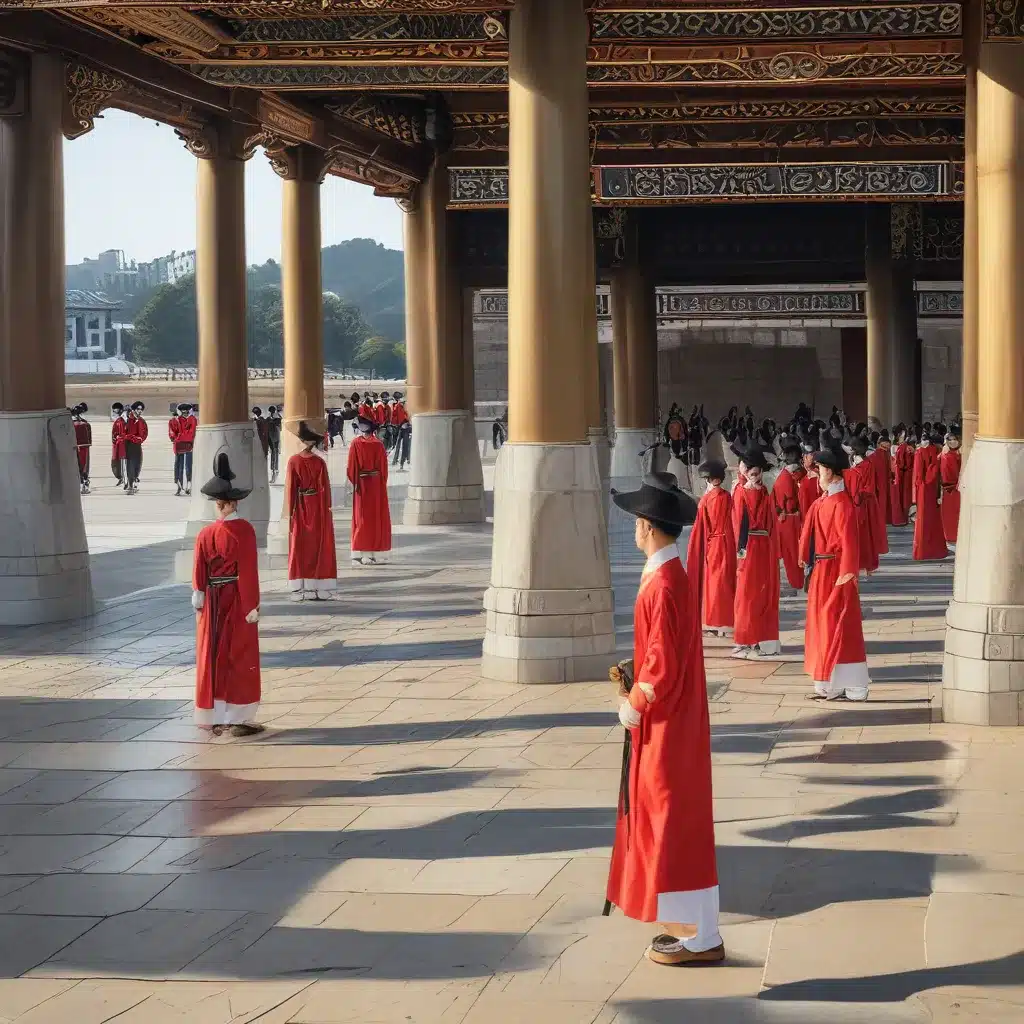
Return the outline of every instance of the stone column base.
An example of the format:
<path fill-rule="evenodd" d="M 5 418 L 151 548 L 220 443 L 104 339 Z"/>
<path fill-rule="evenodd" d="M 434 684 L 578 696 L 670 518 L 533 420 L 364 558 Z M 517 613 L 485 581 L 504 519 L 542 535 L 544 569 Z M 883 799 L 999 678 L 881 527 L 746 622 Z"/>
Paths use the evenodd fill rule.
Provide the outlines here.
<path fill-rule="evenodd" d="M 250 495 L 239 504 L 238 513 L 253 525 L 260 548 L 266 546 L 270 516 L 270 495 L 266 461 L 252 420 L 241 423 L 217 424 L 200 424 L 197 430 L 193 461 L 193 485 L 183 547 L 175 557 L 175 576 L 180 581 L 191 580 L 195 538 L 201 529 L 216 518 L 214 503 L 199 490 L 212 475 L 215 455 L 226 451 L 238 487 L 251 490 Z"/>
<path fill-rule="evenodd" d="M 495 470 L 495 508 L 491 584 L 484 599 L 486 622 L 481 673 L 487 678 L 520 683 L 551 683 L 603 679 L 614 660 L 615 634 L 607 539 L 596 460 L 591 445 L 505 444 L 499 452 Z"/>
<path fill-rule="evenodd" d="M 609 474 L 614 486 L 624 490 L 624 482 L 631 482 L 636 486 L 642 474 L 642 461 L 639 453 L 656 439 L 656 431 L 652 428 L 620 428 L 615 431 L 615 442 L 611 449 Z"/>
<path fill-rule="evenodd" d="M 21 413 L 0 413 L 0 455 L 7 470 L 4 485 L 0 490 L 0 514 L 4 526 L 0 534 L 0 625 L 32 625 L 61 621 L 88 615 L 94 611 L 88 548 L 81 505 L 81 492 L 72 422 L 66 409 Z"/>
<path fill-rule="evenodd" d="M 610 490 L 611 446 L 607 432 L 604 428 L 592 427 L 588 429 L 588 439 L 593 451 L 597 466 L 602 504 L 602 508 L 606 527 L 609 520 L 610 504 Z"/>
<path fill-rule="evenodd" d="M 948 608 L 943 675 L 943 721 L 965 724 L 999 726 L 1024 725 L 1024 563 L 1020 554 L 1024 549 L 1024 442 L 977 438 L 961 478 L 961 508 L 954 578 L 954 599 Z"/>
<path fill-rule="evenodd" d="M 473 414 L 468 409 L 415 414 L 412 419 L 412 442 L 410 478 L 403 516 L 404 523 L 411 526 L 478 523 L 484 522 L 483 476 Z"/>

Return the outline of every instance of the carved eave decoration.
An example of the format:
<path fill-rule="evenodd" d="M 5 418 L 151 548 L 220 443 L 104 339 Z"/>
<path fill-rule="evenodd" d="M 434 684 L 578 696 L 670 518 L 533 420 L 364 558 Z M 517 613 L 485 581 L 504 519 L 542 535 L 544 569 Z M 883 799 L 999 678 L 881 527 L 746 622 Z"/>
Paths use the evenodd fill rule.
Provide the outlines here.
<path fill-rule="evenodd" d="M 334 159 L 331 169 L 333 174 L 373 187 L 376 195 L 401 199 L 411 199 L 419 183 L 416 178 L 393 169 L 385 168 L 370 159 L 346 153 L 339 153 Z"/>
<path fill-rule="evenodd" d="M 79 21 L 101 28 L 131 41 L 144 40 L 149 37 L 159 42 L 143 44 L 143 48 L 164 57 L 188 56 L 193 59 L 216 54 L 222 45 L 231 41 L 231 36 L 219 29 L 217 25 L 186 10 L 169 7 L 139 7 L 119 10 L 105 9 L 69 12 Z"/>
<path fill-rule="evenodd" d="M 984 31 L 986 39 L 993 41 L 1024 42 L 1024 0 L 985 0 L 985 12 Z"/>
<path fill-rule="evenodd" d="M 427 107 L 423 102 L 399 97 L 377 96 L 370 94 L 360 94 L 326 103 L 326 109 L 337 116 L 378 132 L 409 146 L 417 146 L 426 142 Z"/>
<path fill-rule="evenodd" d="M 193 0 L 0 0 L 0 9 L 15 9 L 60 10 L 73 6 L 79 9 L 91 9 L 104 8 L 114 10 L 158 7 L 183 9 L 200 7 L 205 11 L 226 16 L 257 18 L 277 18 L 299 16 L 321 16 L 327 13 L 379 13 L 383 7 L 394 13 L 450 13 L 472 11 L 488 12 L 511 9 L 515 0 L 263 0 L 251 3 L 225 2 L 214 0 L 200 4 Z"/>
<path fill-rule="evenodd" d="M 201 159 L 226 159 L 247 160 L 251 158 L 258 147 L 274 136 L 265 127 L 220 119 L 214 119 L 193 127 L 176 129 L 176 133 L 193 155 Z"/>
<path fill-rule="evenodd" d="M 145 89 L 132 80 L 75 60 L 70 60 L 65 63 L 65 94 L 62 133 L 69 139 L 79 138 L 93 129 L 95 120 L 104 110 L 112 108 L 123 110 L 183 129 L 193 130 L 202 124 L 201 118 L 193 106 L 172 96 Z"/>

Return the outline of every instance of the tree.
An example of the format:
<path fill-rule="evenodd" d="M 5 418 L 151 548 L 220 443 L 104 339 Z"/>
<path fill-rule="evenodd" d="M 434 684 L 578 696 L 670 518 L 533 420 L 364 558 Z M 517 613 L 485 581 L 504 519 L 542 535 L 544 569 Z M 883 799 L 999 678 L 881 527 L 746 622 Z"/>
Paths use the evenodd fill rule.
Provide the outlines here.
<path fill-rule="evenodd" d="M 134 355 L 137 362 L 154 365 L 197 365 L 198 339 L 194 276 L 190 275 L 174 283 L 160 286 L 134 321 Z"/>
<path fill-rule="evenodd" d="M 323 296 L 324 331 L 324 361 L 326 366 L 341 369 L 351 366 L 357 350 L 373 332 L 356 306 L 343 300 L 331 292 L 325 292 Z"/>
<path fill-rule="evenodd" d="M 265 286 L 249 290 L 247 306 L 247 336 L 249 365 L 253 367 L 270 368 L 283 367 L 283 306 L 280 288 L 273 286 Z"/>
<path fill-rule="evenodd" d="M 354 361 L 357 368 L 372 369 L 377 376 L 393 379 L 402 379 L 405 375 L 405 346 L 380 337 L 373 337 L 366 340 L 356 351 Z"/>

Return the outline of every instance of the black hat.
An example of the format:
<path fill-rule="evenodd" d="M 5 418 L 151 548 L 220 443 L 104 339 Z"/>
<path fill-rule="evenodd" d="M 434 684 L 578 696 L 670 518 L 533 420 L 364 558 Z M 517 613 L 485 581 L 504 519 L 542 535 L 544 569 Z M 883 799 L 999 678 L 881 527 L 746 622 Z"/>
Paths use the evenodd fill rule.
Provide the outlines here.
<path fill-rule="evenodd" d="M 268 414 L 273 415 L 277 413 L 278 409 L 277 405 L 270 405 L 268 408 Z"/>
<path fill-rule="evenodd" d="M 723 480 L 726 478 L 727 468 L 725 462 L 714 459 L 708 459 L 699 465 L 698 470 L 699 475 L 705 479 L 716 479 Z"/>
<path fill-rule="evenodd" d="M 202 486 L 201 493 L 214 500 L 233 501 L 240 501 L 249 495 L 250 490 L 244 490 L 234 487 L 231 482 L 236 477 L 230 468 L 228 454 L 221 452 L 214 459 L 214 476 Z"/>
<path fill-rule="evenodd" d="M 891 443 L 891 437 L 888 429 L 884 429 L 880 431 L 879 430 L 876 444 L 885 443 Z"/>
<path fill-rule="evenodd" d="M 756 443 L 750 443 L 743 449 L 737 453 L 741 461 L 748 469 L 755 468 L 765 471 L 769 470 L 770 466 L 760 445 Z"/>
<path fill-rule="evenodd" d="M 262 409 L 258 406 L 254 406 L 252 409 L 252 414 L 255 416 L 262 416 Z"/>
<path fill-rule="evenodd" d="M 818 465 L 824 466 L 838 473 L 849 468 L 849 460 L 846 454 L 841 448 L 823 447 L 819 452 L 815 453 L 815 460 Z"/>
<path fill-rule="evenodd" d="M 868 440 L 862 435 L 857 434 L 849 438 L 846 445 L 853 453 L 861 457 L 865 456 L 868 450 L 869 446 Z"/>
<path fill-rule="evenodd" d="M 382 400 L 387 401 L 390 397 L 389 392 L 385 391 L 383 391 L 380 396 Z"/>
<path fill-rule="evenodd" d="M 296 433 L 300 441 L 306 444 L 319 444 L 323 439 L 321 435 L 317 433 L 303 420 L 297 426 Z"/>
<path fill-rule="evenodd" d="M 83 402 L 77 405 L 74 410 L 79 416 L 87 412 L 88 408 L 87 404 Z"/>
<path fill-rule="evenodd" d="M 681 527 L 694 521 L 697 513 L 696 501 L 679 489 L 676 477 L 671 473 L 658 472 L 644 474 L 639 490 L 626 492 L 611 491 L 612 499 L 616 506 L 636 517 Z"/>
<path fill-rule="evenodd" d="M 360 415 L 356 417 L 356 424 L 360 431 L 364 433 L 373 433 L 377 427 L 376 421 L 364 416 Z"/>
<path fill-rule="evenodd" d="M 178 413 L 187 412 L 191 410 L 191 405 L 188 403 L 178 403 L 177 408 Z"/>
<path fill-rule="evenodd" d="M 790 464 L 795 464 L 799 463 L 801 455 L 801 446 L 796 440 L 790 437 L 786 437 L 782 442 L 780 446 L 781 453 L 785 461 Z"/>
<path fill-rule="evenodd" d="M 393 399 L 397 401 L 403 399 L 403 393 L 397 391 L 392 395 Z"/>
<path fill-rule="evenodd" d="M 124 406 L 121 402 L 116 402 L 111 405 L 111 411 L 124 411 Z"/>
<path fill-rule="evenodd" d="M 145 405 L 142 401 L 137 401 L 132 404 L 131 409 L 134 411 L 138 411 L 140 412 L 145 410 Z"/>

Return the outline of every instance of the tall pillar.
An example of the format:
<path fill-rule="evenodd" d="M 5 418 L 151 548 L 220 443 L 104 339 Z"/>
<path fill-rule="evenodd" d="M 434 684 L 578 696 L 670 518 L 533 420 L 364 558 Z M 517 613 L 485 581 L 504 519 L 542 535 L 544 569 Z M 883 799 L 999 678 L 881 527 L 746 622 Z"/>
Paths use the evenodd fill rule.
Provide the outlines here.
<path fill-rule="evenodd" d="M 869 419 L 875 418 L 888 428 L 893 422 L 893 398 L 892 394 L 894 297 L 891 243 L 890 211 L 887 204 L 877 203 L 869 206 L 866 211 L 866 245 L 865 256 L 867 331 L 867 411 Z"/>
<path fill-rule="evenodd" d="M 979 50 L 983 19 L 982 0 L 970 0 L 963 6 L 964 26 L 964 55 L 966 75 L 964 192 L 962 367 L 961 392 L 961 406 L 963 421 L 962 449 L 965 459 L 971 450 L 978 426 L 978 313 L 979 289 L 978 264 L 978 192 L 977 138 L 978 134 L 977 76 Z"/>
<path fill-rule="evenodd" d="M 916 360 L 918 316 L 914 263 L 908 259 L 893 262 L 892 291 L 891 365 L 890 391 L 891 395 L 890 420 L 882 422 L 888 427 L 898 422 L 911 423 L 917 419 L 921 404 L 921 383 Z"/>
<path fill-rule="evenodd" d="M 583 324 L 584 401 L 588 435 L 596 459 L 606 506 L 610 498 L 608 483 L 610 471 L 610 448 L 606 421 L 601 402 L 599 336 L 596 295 L 597 285 L 596 251 L 594 238 L 592 206 L 589 189 L 585 192 L 585 242 L 586 246 L 581 304 Z M 589 181 L 589 164 L 586 169 Z M 589 107 L 585 114 L 589 119 Z"/>
<path fill-rule="evenodd" d="M 640 452 L 656 439 L 657 387 L 657 321 L 654 289 L 649 279 L 638 265 L 630 264 L 616 271 L 612 302 L 613 331 L 620 331 L 623 350 L 615 365 L 616 423 L 615 443 L 612 453 L 611 476 L 621 488 L 637 479 L 641 472 Z"/>
<path fill-rule="evenodd" d="M 495 508 L 491 584 L 484 598 L 487 615 L 482 671 L 488 678 L 538 683 L 603 679 L 615 647 L 612 594 L 601 484 L 590 444 L 584 388 L 571 386 L 585 376 L 581 299 L 587 269 L 588 229 L 581 195 L 589 195 L 586 148 L 586 60 L 588 29 L 583 0 L 520 0 L 511 13 L 509 73 L 510 145 L 509 254 L 509 442 L 500 449 L 495 472 Z"/>
<path fill-rule="evenodd" d="M 268 151 L 272 167 L 282 179 L 282 282 L 284 369 L 284 412 L 281 445 L 282 473 L 287 459 L 302 448 L 297 436 L 298 426 L 303 420 L 320 433 L 326 430 L 324 393 L 323 308 L 321 273 L 321 187 L 331 162 L 326 152 L 307 145 L 270 147 Z M 290 530 L 290 509 L 282 505 L 281 514 L 268 531 L 267 548 L 271 555 L 287 555 Z"/>
<path fill-rule="evenodd" d="M 270 511 L 267 464 L 250 415 L 246 333 L 246 266 L 244 204 L 244 166 L 264 137 L 262 131 L 233 122 L 217 120 L 197 130 L 179 133 L 197 159 L 197 233 L 196 278 L 199 353 L 198 380 L 200 419 L 194 450 L 194 484 L 185 539 L 189 542 L 215 515 L 213 504 L 198 491 L 211 472 L 215 455 L 226 451 L 238 486 L 252 491 L 239 506 L 239 514 L 253 524 L 261 547 L 266 543 Z M 185 557 L 179 561 L 179 577 L 184 575 Z"/>
<path fill-rule="evenodd" d="M 404 512 L 405 525 L 473 524 L 484 520 L 483 479 L 471 394 L 467 394 L 467 362 L 473 364 L 472 334 L 466 335 L 466 298 L 449 233 L 447 162 L 439 156 L 406 214 L 406 344 L 412 426 L 410 477 Z"/>
<path fill-rule="evenodd" d="M 954 579 L 954 595 L 948 611 L 943 678 L 943 714 L 945 721 L 994 726 L 1024 724 L 1024 493 L 1024 40 L 980 45 L 977 80 L 978 371 L 978 431 L 961 483 L 961 509 Z"/>
<path fill-rule="evenodd" d="M 64 382 L 65 319 L 63 149 L 61 115 L 64 92 L 64 60 L 58 55 L 37 54 L 29 58 L 7 58 L 0 52 L 0 78 L 19 84 L 15 92 L 25 97 L 25 108 L 7 115 L 0 97 L 0 449 L 6 469 L 0 496 L 0 625 L 24 625 L 51 622 L 88 615 L 94 607 L 73 429 L 67 409 Z"/>

